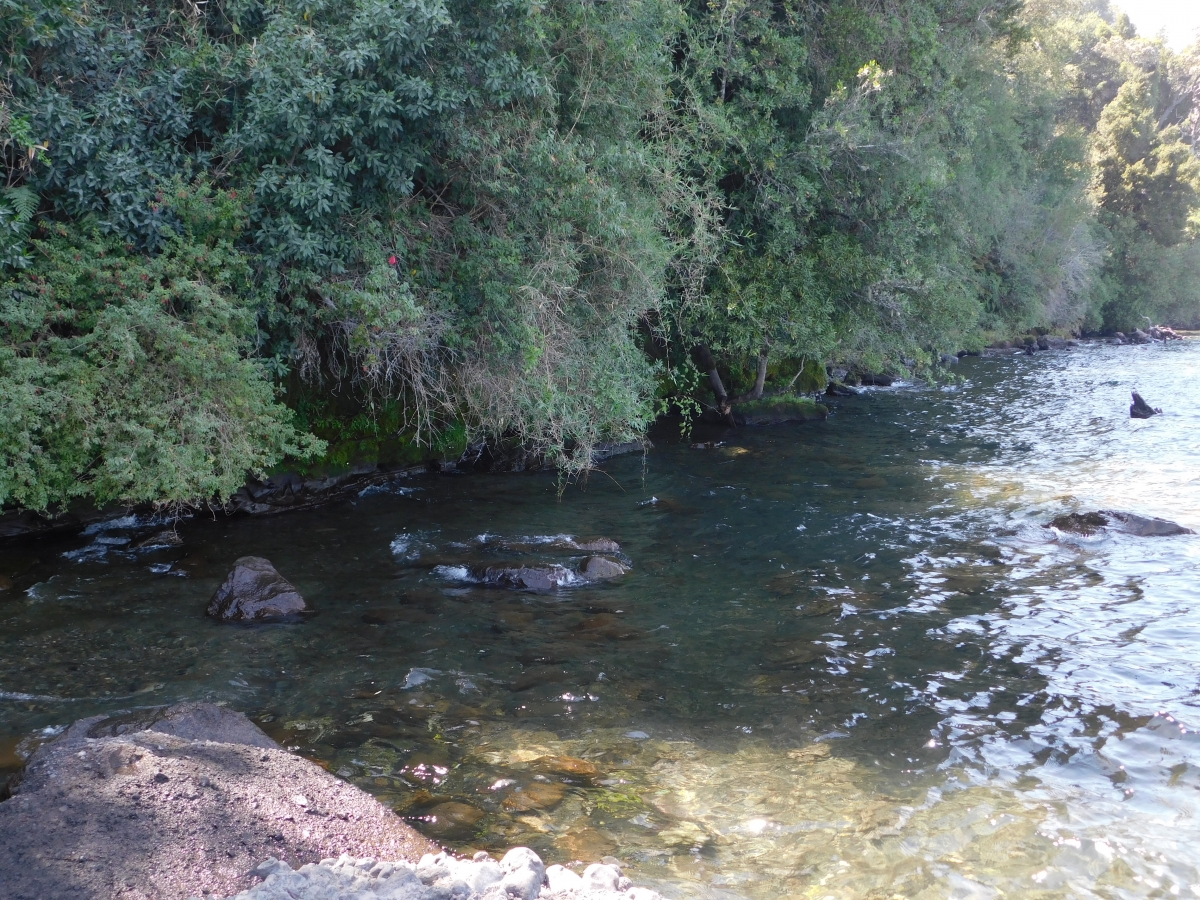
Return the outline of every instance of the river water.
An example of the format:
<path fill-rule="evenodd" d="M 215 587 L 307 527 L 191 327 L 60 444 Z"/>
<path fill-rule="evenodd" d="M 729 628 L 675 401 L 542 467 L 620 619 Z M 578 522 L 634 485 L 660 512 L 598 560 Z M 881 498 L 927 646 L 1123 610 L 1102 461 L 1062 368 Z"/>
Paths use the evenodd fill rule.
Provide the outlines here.
<path fill-rule="evenodd" d="M 1200 340 L 1161 346 L 1088 348 L 963 361 L 957 384 L 876 389 L 842 402 L 828 422 L 735 432 L 709 450 L 662 438 L 649 454 L 613 460 L 582 484 L 562 486 L 551 476 L 428 477 L 316 511 L 265 519 L 185 522 L 181 548 L 130 550 L 144 523 L 119 522 L 68 543 L 0 550 L 0 571 L 13 585 L 0 594 L 0 765 L 14 765 L 17 741 L 100 711 L 208 697 L 246 712 L 281 741 L 370 791 L 432 835 L 461 851 L 529 844 L 553 862 L 621 857 L 633 878 L 676 898 L 1093 896 L 1106 898 L 1200 896 L 1200 537 L 1065 536 L 1043 526 L 1062 512 L 1115 508 L 1200 525 Z M 559 534 L 617 539 L 633 570 L 619 581 L 532 595 L 482 587 L 463 579 L 464 566 L 495 561 L 578 561 L 550 541 Z M 268 556 L 318 612 L 304 622 L 242 629 L 208 622 L 203 608 L 236 557 Z M 1148 421 L 1127 418 L 1132 387 L 1167 412 Z"/>

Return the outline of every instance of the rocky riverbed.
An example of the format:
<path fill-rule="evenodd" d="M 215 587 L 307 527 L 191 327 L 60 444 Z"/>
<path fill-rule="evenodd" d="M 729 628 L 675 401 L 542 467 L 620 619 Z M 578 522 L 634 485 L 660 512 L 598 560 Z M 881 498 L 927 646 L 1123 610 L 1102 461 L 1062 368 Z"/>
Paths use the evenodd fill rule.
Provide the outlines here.
<path fill-rule="evenodd" d="M 386 898 L 394 900 L 566 897 L 594 900 L 654 900 L 658 894 L 632 888 L 616 866 L 598 863 L 579 875 L 558 865 L 548 869 L 532 851 L 519 847 L 497 862 L 484 853 L 469 861 L 452 858 L 368 794 L 280 747 L 241 714 L 210 703 L 186 703 L 80 720 L 33 751 L 8 800 L 0 804 L 0 897 L 8 900 L 160 900 L 237 895 L 240 900 Z"/>

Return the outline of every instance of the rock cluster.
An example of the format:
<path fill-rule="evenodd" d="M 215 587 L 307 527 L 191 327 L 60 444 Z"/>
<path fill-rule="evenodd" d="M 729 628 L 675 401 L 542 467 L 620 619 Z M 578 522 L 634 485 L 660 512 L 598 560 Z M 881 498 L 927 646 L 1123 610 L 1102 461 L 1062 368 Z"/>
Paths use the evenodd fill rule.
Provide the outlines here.
<path fill-rule="evenodd" d="M 254 870 L 265 881 L 230 900 L 632 900 L 663 900 L 656 891 L 632 886 L 617 863 L 593 863 L 580 875 L 558 864 L 547 868 L 535 852 L 520 846 L 509 851 L 498 863 L 483 851 L 470 860 L 457 859 L 447 853 L 427 854 L 417 863 L 377 861 L 374 857 L 356 858 L 347 854 L 295 869 L 272 857 Z"/>
<path fill-rule="evenodd" d="M 1114 333 L 1110 343 L 1117 344 L 1148 344 L 1156 341 L 1165 342 L 1172 340 L 1182 340 L 1183 336 L 1170 327 L 1166 326 L 1149 324 L 1146 330 L 1136 328 L 1128 335 L 1119 331 Z"/>

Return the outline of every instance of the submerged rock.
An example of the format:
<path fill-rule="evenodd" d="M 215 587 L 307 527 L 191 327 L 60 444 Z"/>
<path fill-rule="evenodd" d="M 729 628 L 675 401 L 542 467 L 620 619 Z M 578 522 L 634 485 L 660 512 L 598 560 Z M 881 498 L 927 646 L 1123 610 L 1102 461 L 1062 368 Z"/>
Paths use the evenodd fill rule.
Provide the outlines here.
<path fill-rule="evenodd" d="M 1067 514 L 1056 518 L 1046 526 L 1061 531 L 1088 536 L 1106 530 L 1142 537 L 1192 534 L 1196 532 L 1168 520 L 1112 510 L 1104 510 L 1096 512 Z"/>
<path fill-rule="evenodd" d="M 578 576 L 568 568 L 557 564 L 541 566 L 491 566 L 476 570 L 475 574 L 479 581 L 486 585 L 520 590 L 547 591 L 566 586 L 578 581 Z"/>
<path fill-rule="evenodd" d="M 1109 518 L 1109 529 L 1132 535 L 1141 537 L 1158 536 L 1170 536 L 1186 534 L 1195 534 L 1192 530 L 1165 519 L 1143 516 L 1137 514 L 1106 510 L 1101 513 Z"/>
<path fill-rule="evenodd" d="M 505 798 L 502 805 L 505 809 L 515 811 L 526 811 L 538 809 L 550 809 L 561 803 L 566 794 L 566 786 L 556 782 L 539 782 L 535 781 L 515 790 Z"/>
<path fill-rule="evenodd" d="M 1104 529 L 1108 522 L 1106 517 L 1096 512 L 1089 513 L 1073 513 L 1060 516 L 1051 521 L 1046 527 L 1053 528 L 1061 531 L 1088 536 Z"/>
<path fill-rule="evenodd" d="M 597 537 L 584 540 L 573 540 L 571 548 L 586 552 L 597 553 L 616 553 L 620 552 L 620 546 L 616 541 L 602 537 Z"/>
<path fill-rule="evenodd" d="M 615 578 L 627 573 L 627 568 L 618 562 L 607 557 L 599 556 L 591 556 L 584 560 L 580 570 L 581 574 L 590 580 L 605 580 Z"/>
<path fill-rule="evenodd" d="M 1162 414 L 1162 409 L 1152 407 L 1142 398 L 1138 392 L 1134 391 L 1131 394 L 1133 401 L 1130 407 L 1130 418 L 1146 419 L 1158 414 Z"/>
<path fill-rule="evenodd" d="M 289 582 L 282 577 L 268 560 L 260 557 L 247 556 L 238 559 L 225 581 L 212 598 L 207 610 L 209 616 L 225 622 L 242 622 L 261 621 L 297 615 L 307 609 L 304 599 Z"/>
<path fill-rule="evenodd" d="M 448 801 L 434 807 L 424 814 L 427 818 L 426 830 L 441 838 L 468 836 L 485 817 L 485 813 L 476 807 L 459 801 Z"/>

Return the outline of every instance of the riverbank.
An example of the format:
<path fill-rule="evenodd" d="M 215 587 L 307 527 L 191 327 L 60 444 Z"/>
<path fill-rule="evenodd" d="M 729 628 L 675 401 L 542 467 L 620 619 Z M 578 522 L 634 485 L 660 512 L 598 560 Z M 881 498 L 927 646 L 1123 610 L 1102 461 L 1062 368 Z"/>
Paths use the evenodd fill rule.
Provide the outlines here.
<path fill-rule="evenodd" d="M 1200 714 L 1194 695 L 1200 536 L 1140 536 L 1107 526 L 1087 534 L 1046 527 L 1061 517 L 1113 510 L 1169 520 L 1200 532 L 1200 398 L 1186 388 L 1200 377 L 1200 342 L 1178 342 L 963 358 L 952 382 L 863 389 L 827 421 L 657 442 L 653 452 L 615 459 L 587 480 L 561 486 L 554 478 L 425 477 L 298 515 L 181 521 L 177 545 L 133 548 L 121 530 L 38 546 L 0 603 L 0 768 L 19 737 L 124 708 L 204 697 L 244 712 L 275 740 L 373 796 L 432 841 L 467 856 L 529 846 L 547 863 L 619 857 L 628 878 L 674 898 L 827 896 L 1109 894 L 1146 898 L 1199 883 Z M 312 608 L 299 620 L 234 627 L 204 614 L 237 558 L 266 557 Z M 468 577 L 478 566 L 578 564 L 563 536 L 611 538 L 631 562 L 622 578 L 542 592 L 516 591 Z M 1131 389 L 1165 412 L 1146 421 L 1128 417 Z"/>
<path fill-rule="evenodd" d="M 138 507 L 114 506 L 98 509 L 80 502 L 55 517 L 17 509 L 0 513 L 0 548 L 47 538 L 67 538 L 92 530 L 102 530 L 121 520 L 138 523 L 141 533 L 195 515 L 227 517 L 272 515 L 314 509 L 330 503 L 355 499 L 377 493 L 404 492 L 406 485 L 428 476 L 456 477 L 479 473 L 508 474 L 548 471 L 546 459 L 514 448 L 503 452 L 481 444 L 469 446 L 460 456 L 433 455 L 419 465 L 380 463 L 370 460 L 327 470 L 319 468 L 303 473 L 285 468 L 261 480 L 251 479 L 226 502 L 205 508 L 162 511 L 150 504 Z M 697 430 L 712 438 L 734 435 L 739 428 L 788 425 L 825 420 L 832 412 L 832 407 L 865 386 L 872 389 L 910 383 L 911 375 L 851 373 L 839 368 L 821 390 L 811 395 L 789 395 L 742 403 L 726 418 L 709 408 L 696 423 Z M 1102 345 L 1137 345 L 1141 341 L 1120 336 L 1075 340 L 1053 335 L 998 342 L 981 351 L 982 356 L 1001 357 L 1014 354 L 1079 349 Z M 648 437 L 643 441 L 600 445 L 593 456 L 596 465 L 626 454 L 642 452 L 654 445 Z M 648 432 L 653 436 L 677 432 L 678 422 L 660 420 Z M 961 356 L 943 355 L 942 367 L 955 372 Z M 1200 333 L 1180 331 L 1175 337 L 1194 338 Z M 0 590 L 4 590 L 5 573 L 0 572 Z"/>
<path fill-rule="evenodd" d="M 409 900 L 431 900 L 436 897 L 508 897 L 523 900 L 574 890 L 629 900 L 655 900 L 658 894 L 633 888 L 614 865 L 593 865 L 581 877 L 559 865 L 550 873 L 531 850 L 513 850 L 498 862 L 482 852 L 469 862 L 449 855 L 368 794 L 282 748 L 241 714 L 211 703 L 186 703 L 80 720 L 36 749 L 0 809 L 0 897 L 10 900 L 156 900 L 237 895 L 245 900 L 303 896 L 312 900 L 330 900 L 397 895 Z"/>

